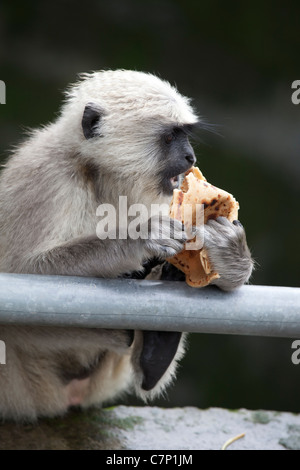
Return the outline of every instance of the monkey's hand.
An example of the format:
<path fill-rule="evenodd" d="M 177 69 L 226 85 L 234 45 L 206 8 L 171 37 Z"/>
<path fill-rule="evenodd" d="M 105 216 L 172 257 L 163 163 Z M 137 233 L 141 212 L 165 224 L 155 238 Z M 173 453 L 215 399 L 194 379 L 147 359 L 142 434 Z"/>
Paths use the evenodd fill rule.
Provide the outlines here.
<path fill-rule="evenodd" d="M 247 244 L 245 231 L 241 223 L 237 219 L 232 223 L 228 221 L 225 217 L 219 217 L 215 220 L 210 219 L 204 227 L 204 248 L 206 249 L 213 268 L 221 277 L 213 282 L 213 283 L 223 290 L 228 291 L 241 286 L 248 281 L 251 275 L 254 264 Z"/>
<path fill-rule="evenodd" d="M 148 254 L 149 252 L 149 257 L 157 257 L 161 259 L 172 257 L 184 249 L 184 246 L 188 238 L 184 230 L 183 224 L 179 221 L 167 216 L 157 215 L 150 218 L 148 222 L 149 232 L 148 230 L 149 236 L 147 240 L 145 240 L 145 247 Z"/>

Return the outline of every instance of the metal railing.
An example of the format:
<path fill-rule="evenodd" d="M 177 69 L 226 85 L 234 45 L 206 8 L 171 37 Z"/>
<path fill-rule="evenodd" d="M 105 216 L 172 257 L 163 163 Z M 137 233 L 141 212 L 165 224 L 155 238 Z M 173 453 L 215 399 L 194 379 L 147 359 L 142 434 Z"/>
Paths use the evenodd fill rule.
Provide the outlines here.
<path fill-rule="evenodd" d="M 0 273 L 0 323 L 17 324 L 71 326 L 192 332 L 300 338 L 300 288 L 248 285 L 229 293 L 225 293 L 214 287 L 192 288 L 181 282 L 115 279 L 106 279 L 74 277 L 9 274 Z"/>

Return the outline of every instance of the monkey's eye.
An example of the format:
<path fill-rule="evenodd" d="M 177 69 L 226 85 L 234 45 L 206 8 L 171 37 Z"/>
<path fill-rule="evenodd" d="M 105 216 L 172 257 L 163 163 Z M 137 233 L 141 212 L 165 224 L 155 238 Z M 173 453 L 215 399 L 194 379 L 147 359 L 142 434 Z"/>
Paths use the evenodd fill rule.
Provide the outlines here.
<path fill-rule="evenodd" d="M 167 134 L 164 136 L 165 140 L 166 143 L 169 144 L 175 139 L 175 132 L 174 132 Z"/>

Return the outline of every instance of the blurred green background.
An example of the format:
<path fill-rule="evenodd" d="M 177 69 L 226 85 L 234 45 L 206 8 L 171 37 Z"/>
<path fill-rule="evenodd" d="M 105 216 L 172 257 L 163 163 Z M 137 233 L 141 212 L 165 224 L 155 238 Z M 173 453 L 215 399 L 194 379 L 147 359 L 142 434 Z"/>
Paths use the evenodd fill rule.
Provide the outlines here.
<path fill-rule="evenodd" d="M 209 181 L 233 193 L 241 204 L 240 219 L 246 228 L 250 247 L 258 266 L 251 283 L 264 285 L 299 286 L 299 207 L 300 145 L 300 107 L 291 102 L 291 83 L 300 78 L 299 56 L 300 50 L 300 2 L 234 2 L 183 0 L 151 0 L 67 1 L 51 2 L 43 0 L 22 2 L 17 0 L 0 2 L 0 79 L 6 82 L 6 105 L 0 106 L 0 155 L 3 160 L 7 157 L 10 147 L 20 141 L 25 129 L 38 126 L 54 119 L 61 103 L 63 90 L 69 82 L 75 81 L 77 73 L 101 69 L 127 68 L 152 72 L 176 85 L 180 92 L 193 98 L 193 105 L 207 121 L 218 126 L 218 134 L 203 133 L 195 148 L 199 166 Z M 300 367 L 291 363 L 291 339 L 190 334 L 189 350 L 180 366 L 178 378 L 165 397 L 154 403 L 164 406 L 195 405 L 204 408 L 210 406 L 260 408 L 300 412 Z M 123 403 L 142 403 L 134 399 L 124 399 Z"/>

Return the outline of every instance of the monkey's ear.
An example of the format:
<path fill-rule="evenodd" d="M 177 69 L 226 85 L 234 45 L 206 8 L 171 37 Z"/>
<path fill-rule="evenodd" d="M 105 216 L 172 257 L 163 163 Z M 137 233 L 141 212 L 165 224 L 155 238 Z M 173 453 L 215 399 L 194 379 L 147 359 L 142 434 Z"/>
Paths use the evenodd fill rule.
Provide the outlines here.
<path fill-rule="evenodd" d="M 82 119 L 82 127 L 83 133 L 86 139 L 89 139 L 99 135 L 98 128 L 99 130 L 99 123 L 104 113 L 103 109 L 97 104 L 92 102 L 88 102 L 85 107 Z"/>

